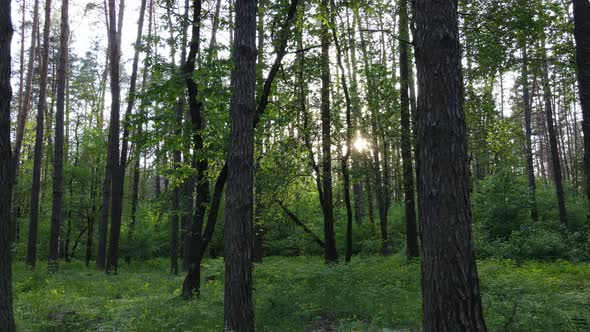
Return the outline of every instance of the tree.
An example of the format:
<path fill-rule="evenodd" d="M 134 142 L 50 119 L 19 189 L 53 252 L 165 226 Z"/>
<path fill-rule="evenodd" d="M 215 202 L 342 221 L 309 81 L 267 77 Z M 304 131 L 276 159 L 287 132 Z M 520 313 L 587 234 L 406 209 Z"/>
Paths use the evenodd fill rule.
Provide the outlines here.
<path fill-rule="evenodd" d="M 216 224 L 224 187 L 228 178 L 228 161 L 225 162 L 216 179 L 212 196 L 208 198 L 208 179 L 205 175 L 208 167 L 208 160 L 200 157 L 197 164 L 194 160 L 192 167 L 197 169 L 197 176 L 195 181 L 197 185 L 197 194 L 196 207 L 190 231 L 190 252 L 188 272 L 183 284 L 182 296 L 186 299 L 192 298 L 195 294 L 199 296 L 200 278 L 200 266 L 203 255 L 213 236 Z M 285 20 L 278 33 L 279 39 L 275 59 L 267 75 L 261 94 L 257 101 L 256 111 L 253 120 L 253 129 L 257 126 L 269 103 L 274 81 L 284 58 L 287 53 L 286 49 L 290 34 L 290 28 L 294 23 L 294 18 L 300 0 L 292 0 Z M 193 31 L 185 69 L 187 88 L 189 95 L 189 110 L 191 114 L 191 125 L 193 140 L 193 149 L 197 154 L 202 148 L 202 131 L 194 128 L 200 128 L 199 118 L 194 115 L 201 114 L 191 110 L 198 109 L 196 87 L 191 74 L 194 70 L 194 60 L 199 48 L 199 38 L 200 24 L 193 24 Z M 193 14 L 194 18 L 200 18 L 200 2 L 195 2 L 193 6 Z M 202 228 L 205 216 L 205 206 L 209 202 L 209 209 L 204 230 Z"/>
<path fill-rule="evenodd" d="M 137 76 L 144 16 L 146 5 L 146 0 L 142 0 L 140 10 L 133 62 L 127 104 L 123 124 L 123 133 L 120 158 L 113 177 L 112 187 L 111 234 L 109 250 L 109 254 L 107 262 L 107 271 L 111 271 L 117 274 L 120 232 L 123 206 L 123 199 L 125 178 L 130 130 L 130 120 L 133 107 L 135 100 Z M 119 5 L 118 32 L 118 44 L 120 49 L 121 30 L 124 5 L 122 0 Z M 118 78 L 116 84 L 120 85 Z M 120 99 L 120 86 L 119 89 L 119 97 Z"/>
<path fill-rule="evenodd" d="M 12 92 L 10 83 L 11 73 L 11 44 L 13 32 L 11 17 L 11 1 L 1 1 L 0 6 L 0 184 L 0 231 L 0 330 L 10 332 L 16 331 L 12 305 L 12 285 L 11 240 L 13 227 L 10 216 L 12 196 L 12 189 L 14 182 L 14 169 L 10 138 L 10 128 L 11 124 L 10 107 Z"/>
<path fill-rule="evenodd" d="M 340 72 L 340 76 L 342 87 L 344 92 L 346 108 L 345 119 L 345 145 L 346 151 L 341 158 L 341 170 L 343 178 L 343 182 L 344 200 L 347 214 L 346 235 L 346 247 L 345 260 L 347 263 L 351 260 L 353 248 L 352 234 L 353 214 L 350 194 L 350 172 L 348 162 L 352 153 L 352 146 L 351 142 L 352 136 L 352 118 L 353 110 L 352 99 L 350 95 L 346 78 L 346 74 L 342 58 L 343 58 L 341 47 L 338 37 L 336 17 L 336 6 L 334 0 L 330 0 L 330 3 L 332 11 L 330 17 L 330 25 L 337 53 L 337 61 Z"/>
<path fill-rule="evenodd" d="M 236 0 L 236 24 L 234 52 L 235 69 L 232 75 L 233 96 L 232 101 L 230 150 L 228 162 L 228 177 L 226 193 L 225 225 L 224 229 L 225 269 L 224 323 L 226 330 L 241 332 L 254 331 L 254 310 L 252 296 L 252 250 L 253 232 L 254 132 L 256 80 L 256 0 Z"/>
<path fill-rule="evenodd" d="M 557 136 L 553 120 L 553 114 L 552 97 L 549 79 L 549 67 L 546 59 L 544 59 L 542 67 L 543 73 L 543 97 L 546 121 L 547 123 L 547 131 L 549 138 L 549 143 L 551 155 L 551 160 L 552 168 L 559 213 L 560 222 L 567 227 L 567 219 L 565 201 L 562 179 L 562 173 L 561 162 L 559 153 Z"/>
<path fill-rule="evenodd" d="M 421 231 L 423 314 L 423 331 L 486 331 L 483 315 L 475 257 L 472 241 L 470 196 L 468 183 L 466 131 L 463 104 L 463 83 L 458 24 L 457 1 L 436 2 L 425 0 L 416 0 L 416 36 L 415 53 L 418 76 L 418 134 L 421 169 L 419 212 Z"/>
<path fill-rule="evenodd" d="M 531 219 L 536 222 L 538 218 L 536 198 L 536 184 L 534 170 L 532 146 L 531 135 L 532 137 L 531 120 L 531 106 L 528 83 L 528 59 L 527 48 L 525 44 L 522 53 L 522 74 L 521 81 L 523 92 L 523 106 L 524 112 L 525 134 L 525 140 L 526 168 L 529 190 L 529 197 L 531 208 Z"/>
<path fill-rule="evenodd" d="M 573 0 L 573 4 L 574 24 L 575 28 L 574 35 L 576 43 L 576 54 L 578 78 L 580 101 L 583 115 L 582 126 L 584 137 L 584 165 L 586 177 L 586 192 L 587 198 L 590 204 L 590 1 L 586 0 Z M 587 217 L 590 221 L 590 210 Z"/>
<path fill-rule="evenodd" d="M 66 80 L 68 66 L 69 50 L 68 46 L 69 38 L 68 7 L 69 7 L 68 0 L 62 0 L 60 32 L 60 36 L 59 59 L 57 73 L 57 95 L 55 121 L 54 167 L 53 182 L 53 197 L 50 238 L 49 250 L 48 267 L 48 271 L 57 271 L 58 267 L 58 250 L 60 230 L 62 215 L 63 185 L 64 138 L 64 119 Z"/>
<path fill-rule="evenodd" d="M 326 20 L 322 23 L 320 32 L 321 44 L 321 110 L 322 144 L 322 188 L 323 194 L 322 201 L 322 205 L 324 220 L 324 258 L 327 263 L 336 262 L 338 258 L 335 241 L 332 189 L 332 171 L 331 148 L 332 144 L 331 135 L 330 92 L 330 60 L 329 56 L 330 42 L 330 30 L 328 25 L 328 21 L 330 10 L 328 0 L 322 0 L 320 7 L 321 16 Z"/>
<path fill-rule="evenodd" d="M 416 224 L 416 217 L 414 193 L 414 174 L 412 162 L 412 131 L 410 121 L 409 78 L 409 67 L 408 45 L 407 40 L 409 40 L 407 0 L 402 0 L 400 4 L 399 14 L 400 18 L 400 40 L 399 44 L 400 50 L 400 105 L 401 127 L 401 149 L 403 168 L 403 180 L 405 212 L 407 257 L 416 257 L 419 255 L 418 250 L 418 244 Z"/>
<path fill-rule="evenodd" d="M 33 10 L 33 22 L 31 36 L 31 42 L 27 67 L 27 73 L 25 81 L 25 95 L 17 117 L 17 124 L 13 159 L 15 171 L 15 180 L 18 173 L 18 168 L 20 161 L 20 157 L 26 120 L 29 112 L 32 93 L 32 86 L 34 67 L 34 63 L 36 59 L 36 47 L 39 21 L 38 17 L 39 7 L 39 0 L 35 0 Z"/>
<path fill-rule="evenodd" d="M 43 32 L 43 47 L 41 57 L 41 63 L 39 87 L 39 95 L 34 152 L 34 160 L 32 184 L 31 195 L 31 206 L 26 263 L 34 269 L 36 264 L 37 237 L 37 233 L 39 213 L 39 204 L 41 181 L 41 166 L 43 157 L 44 121 L 44 115 L 47 111 L 47 83 L 49 55 L 49 45 L 51 18 L 51 0 L 47 0 L 45 4 L 45 18 Z"/>
<path fill-rule="evenodd" d="M 111 93 L 111 109 L 108 138 L 107 159 L 103 184 L 103 192 L 101 208 L 101 213 L 98 230 L 99 235 L 98 250 L 96 257 L 96 265 L 99 270 L 105 270 L 110 273 L 112 268 L 116 274 L 116 267 L 108 263 L 114 263 L 112 252 L 116 258 L 116 251 L 118 251 L 118 237 L 120 234 L 120 228 L 113 230 L 113 224 L 111 224 L 111 245 L 109 248 L 109 260 L 107 263 L 107 237 L 109 217 L 109 210 L 113 216 L 119 215 L 117 210 L 113 211 L 112 201 L 118 201 L 119 192 L 112 192 L 115 188 L 118 190 L 123 188 L 118 186 L 113 186 L 113 182 L 121 181 L 119 167 L 119 145 L 120 123 L 120 67 L 113 64 L 118 64 L 120 57 L 120 51 L 119 35 L 117 31 L 117 22 L 116 5 L 113 0 L 109 0 L 108 5 L 105 9 L 108 43 L 107 54 L 108 68 L 110 73 Z M 118 221 L 115 220 L 115 227 Z M 118 223 L 120 227 L 120 217 Z M 114 234 L 116 238 L 112 238 Z"/>

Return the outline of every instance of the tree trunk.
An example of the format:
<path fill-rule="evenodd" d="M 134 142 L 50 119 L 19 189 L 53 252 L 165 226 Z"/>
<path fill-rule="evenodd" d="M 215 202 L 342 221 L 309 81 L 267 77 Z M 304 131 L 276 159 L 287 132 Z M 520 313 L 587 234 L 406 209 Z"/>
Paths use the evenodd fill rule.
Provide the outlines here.
<path fill-rule="evenodd" d="M 475 257 L 472 241 L 470 200 L 467 170 L 467 142 L 463 101 L 463 82 L 461 64 L 461 54 L 457 7 L 457 1 L 434 2 L 427 0 L 416 0 L 416 61 L 418 72 L 418 133 L 421 170 L 419 213 L 421 232 L 423 315 L 423 331 L 486 331 L 483 315 Z"/>
<path fill-rule="evenodd" d="M 584 141 L 584 164 L 586 179 L 586 192 L 587 198 L 590 204 L 590 1 L 586 0 L 573 0 L 573 9 L 575 30 L 574 33 L 576 44 L 576 52 L 579 92 L 583 118 L 582 122 L 582 126 Z M 590 223 L 590 209 L 588 212 L 588 220 Z"/>
<path fill-rule="evenodd" d="M 531 121 L 531 105 L 529 96 L 528 79 L 528 62 L 527 49 L 525 45 L 523 49 L 523 62 L 521 83 L 523 87 L 523 101 L 525 129 L 525 146 L 526 168 L 529 190 L 529 200 L 531 211 L 531 218 L 535 223 L 538 219 L 537 207 L 536 200 L 536 184 L 534 170 L 532 147 L 531 136 L 532 136 Z"/>
<path fill-rule="evenodd" d="M 336 15 L 336 11 L 337 9 L 334 0 L 330 0 L 331 9 L 332 9 L 330 17 L 330 26 L 332 30 L 332 35 L 337 52 L 337 61 L 340 72 L 340 77 L 345 98 L 346 110 L 345 123 L 346 121 L 346 135 L 346 153 L 342 156 L 341 163 L 341 170 L 343 178 L 344 200 L 347 214 L 346 235 L 346 245 L 345 262 L 350 262 L 352 255 L 352 234 L 353 214 L 350 194 L 350 178 L 348 162 L 352 152 L 352 145 L 351 141 L 352 137 L 352 121 L 353 107 L 346 78 L 346 73 L 342 59 L 342 52 L 338 37 Z"/>
<path fill-rule="evenodd" d="M 189 110 L 191 123 L 191 133 L 193 154 L 191 163 L 197 174 L 195 182 L 197 186 L 196 191 L 196 204 L 189 232 L 190 240 L 188 244 L 190 249 L 187 251 L 189 261 L 188 272 L 183 284 L 182 296 L 187 299 L 200 295 L 200 267 L 202 256 L 202 228 L 206 212 L 206 205 L 209 201 L 209 183 L 206 173 L 208 169 L 208 160 L 203 158 L 198 158 L 197 155 L 203 148 L 203 139 L 201 132 L 204 126 L 204 117 L 203 119 L 204 108 L 203 103 L 198 100 L 198 87 L 193 78 L 193 74 L 195 70 L 197 54 L 200 52 L 200 28 L 201 8 L 202 4 L 200 0 L 193 0 L 193 21 L 189 51 L 186 63 L 183 69 L 187 86 Z"/>
<path fill-rule="evenodd" d="M 136 154 L 133 167 L 132 191 L 131 200 L 131 218 L 128 230 L 127 239 L 128 243 L 132 243 L 135 228 L 137 224 L 137 212 L 139 197 L 140 167 L 141 153 L 142 147 L 138 142 L 135 145 Z M 150 0 L 150 7 L 148 21 L 148 44 L 147 49 L 151 50 L 152 22 L 152 14 L 153 0 Z M 143 92 L 145 89 L 148 71 L 144 70 L 142 77 L 141 87 Z M 143 125 L 141 122 L 137 127 L 137 132 L 138 136 L 141 136 L 143 131 Z M 145 105 L 142 103 L 139 108 L 140 115 L 143 115 L 145 110 Z M 125 260 L 127 264 L 130 264 L 131 260 L 130 256 L 126 256 Z M 145 8 L 144 10 L 144 16 L 145 14 Z"/>
<path fill-rule="evenodd" d="M 549 142 L 551 154 L 551 160 L 556 193 L 560 221 L 562 225 L 567 226 L 567 219 L 565 201 L 562 180 L 562 173 L 560 157 L 558 147 L 557 135 L 555 129 L 553 119 L 553 112 L 551 98 L 551 90 L 549 84 L 549 67 L 545 58 L 543 61 L 543 92 L 544 104 Z"/>
<path fill-rule="evenodd" d="M 408 93 L 409 85 L 409 67 L 408 44 L 404 41 L 409 39 L 407 0 L 402 0 L 400 4 L 399 14 L 400 18 L 399 25 L 400 37 L 403 41 L 399 41 L 400 51 L 400 103 L 401 125 L 401 149 L 403 168 L 403 182 L 405 205 L 406 243 L 407 256 L 410 258 L 419 256 L 418 247 L 414 193 L 414 174 L 412 162 L 412 131 L 410 121 L 410 102 Z"/>
<path fill-rule="evenodd" d="M 135 99 L 138 66 L 144 17 L 146 5 L 146 0 L 142 0 L 140 8 L 137 33 L 135 44 L 135 50 L 132 67 L 127 107 L 125 112 L 123 124 L 123 133 L 120 159 L 113 171 L 112 193 L 111 226 L 111 233 L 109 247 L 109 252 L 107 262 L 107 272 L 117 273 L 119 244 L 121 223 L 123 206 L 123 199 L 128 146 L 128 139 L 130 132 L 130 127 L 129 123 Z M 117 99 L 117 107 L 119 109 L 120 93 L 119 68 L 115 72 L 111 66 L 111 91 L 114 104 Z M 117 52 L 120 50 L 121 30 L 123 18 L 124 2 L 120 1 L 119 7 L 118 30 L 114 32 L 117 34 Z M 119 54 L 111 53 L 111 58 L 118 60 L 111 63 L 118 63 Z M 111 30 L 108 35 L 113 34 L 112 30 L 114 25 L 111 25 Z M 109 15 L 115 15 L 110 13 L 109 9 Z M 119 112 L 117 108 L 117 117 Z M 114 12 L 114 4 L 112 9 Z"/>
<path fill-rule="evenodd" d="M 59 60 L 57 74 L 57 94 L 55 120 L 54 169 L 53 182 L 53 197 L 50 238 L 48 266 L 49 271 L 56 272 L 58 268 L 58 250 L 60 230 L 62 215 L 63 183 L 64 138 L 64 118 L 65 100 L 66 78 L 68 65 L 69 51 L 68 45 L 69 39 L 69 25 L 68 20 L 69 0 L 62 0 L 61 15 Z"/>
<path fill-rule="evenodd" d="M 119 192 L 122 187 L 119 187 L 118 183 L 122 182 L 119 160 L 120 107 L 120 68 L 119 63 L 120 55 L 117 30 L 117 20 L 115 0 L 108 0 L 108 36 L 110 65 L 111 108 L 107 157 L 107 173 L 111 171 L 111 180 L 109 184 L 109 189 L 104 192 L 106 197 L 111 199 L 111 218 L 110 241 L 106 269 L 107 273 L 117 273 L 117 257 L 120 232 L 120 217 L 117 221 L 116 216 L 121 214 L 119 210 L 121 207 L 118 202 Z M 104 204 L 102 213 L 107 213 L 104 217 L 108 224 L 108 200 L 106 206 Z M 105 239 L 105 251 L 106 249 L 106 238 Z M 105 185 L 107 181 L 105 175 Z M 99 241 L 99 249 L 101 245 Z M 106 231 L 104 235 L 106 237 Z"/>
<path fill-rule="evenodd" d="M 330 56 L 329 52 L 330 46 L 330 31 L 327 22 L 322 24 L 321 29 L 321 79 L 322 83 L 321 88 L 321 112 L 322 134 L 322 183 L 323 199 L 324 233 L 324 240 L 325 244 L 324 251 L 324 260 L 328 263 L 337 261 L 338 257 L 336 249 L 334 226 L 333 207 L 332 189 L 331 130 L 330 97 Z M 329 4 L 328 0 L 322 0 L 320 8 L 323 17 L 327 18 L 329 14 Z"/>
<path fill-rule="evenodd" d="M 230 152 L 228 162 L 228 172 L 224 234 L 225 268 L 224 326 L 226 330 L 241 332 L 254 331 L 254 310 L 252 296 L 252 267 L 253 213 L 254 147 L 255 94 L 256 88 L 256 0 L 236 0 L 236 25 L 234 45 L 235 68 L 232 77 L 233 92 L 231 119 Z"/>
<path fill-rule="evenodd" d="M 375 84 L 372 76 L 367 43 L 364 33 L 362 33 L 361 19 L 357 9 L 355 13 L 357 19 L 357 23 L 360 31 L 361 43 L 365 73 L 367 77 L 367 92 L 366 96 L 368 112 L 370 117 L 372 144 L 372 156 L 373 160 L 368 162 L 372 167 L 375 193 L 377 201 L 381 239 L 381 253 L 385 255 L 389 254 L 389 246 L 387 226 L 387 219 L 386 196 L 384 182 L 381 171 L 381 164 L 379 138 L 379 130 L 377 122 L 377 112 L 375 102 Z M 373 202 L 369 201 L 370 217 L 372 220 L 371 214 L 373 214 L 371 206 Z"/>
<path fill-rule="evenodd" d="M 26 121 L 30 109 L 32 92 L 32 84 L 34 73 L 34 63 L 36 59 L 36 44 L 38 39 L 39 19 L 39 0 L 35 0 L 33 10 L 33 21 L 31 37 L 31 42 L 25 82 L 25 94 L 22 107 L 19 111 L 17 118 L 17 123 L 13 159 L 15 171 L 15 178 L 18 173 L 22 145 Z"/>
<path fill-rule="evenodd" d="M 11 125 L 10 106 L 12 92 L 10 83 L 11 73 L 11 44 L 13 32 L 11 17 L 11 1 L 1 1 L 0 6 L 0 182 L 4 184 L 0 188 L 0 330 L 8 332 L 16 331 L 12 305 L 12 266 L 11 257 L 12 253 L 11 246 L 13 230 L 11 219 L 11 205 L 15 171 L 10 140 L 10 129 Z"/>
<path fill-rule="evenodd" d="M 201 228 L 205 213 L 204 206 L 208 201 L 209 188 L 207 179 L 204 175 L 208 166 L 206 158 L 193 167 L 197 168 L 197 196 L 196 209 L 191 228 L 191 241 L 195 240 L 196 243 L 191 243 L 190 264 L 187 275 L 184 281 L 182 293 L 183 298 L 187 299 L 192 298 L 194 293 L 198 293 L 198 288 L 200 284 L 200 265 L 202 256 L 213 235 L 216 224 L 224 186 L 228 178 L 228 163 L 226 162 L 220 172 L 215 183 L 213 195 L 211 198 L 209 211 L 205 228 L 201 237 Z M 274 62 L 270 69 L 263 88 L 253 120 L 253 128 L 255 128 L 268 103 L 274 80 L 281 66 L 282 60 L 286 54 L 286 50 L 290 27 L 293 23 L 299 0 L 292 0 L 286 20 L 279 33 L 281 37 Z M 194 58 L 199 49 L 198 38 L 200 29 L 198 24 L 193 24 L 193 33 L 185 70 L 187 77 L 187 89 L 189 93 L 189 108 L 197 106 L 196 91 L 192 88 L 195 84 L 192 80 L 190 74 L 194 69 Z M 197 151 L 202 148 L 202 141 L 198 132 L 193 138 L 193 150 Z M 199 126 L 199 112 L 191 112 L 193 130 Z M 195 2 L 194 9 L 194 17 L 200 17 L 200 2 Z M 197 143 L 201 144 L 197 149 Z M 197 225 L 198 221 L 202 224 Z M 197 137 L 201 142 L 197 141 Z"/>
<path fill-rule="evenodd" d="M 30 215 L 28 240 L 26 264 L 34 269 L 36 264 L 37 235 L 39 212 L 39 204 L 41 181 L 41 167 L 43 156 L 44 122 L 44 116 L 47 111 L 47 102 L 46 102 L 49 53 L 49 44 L 51 16 L 51 0 L 47 0 L 45 6 L 45 18 L 43 32 L 43 46 L 41 58 L 41 63 L 39 87 L 39 97 L 36 130 L 34 153 L 34 160 L 32 182 Z"/>

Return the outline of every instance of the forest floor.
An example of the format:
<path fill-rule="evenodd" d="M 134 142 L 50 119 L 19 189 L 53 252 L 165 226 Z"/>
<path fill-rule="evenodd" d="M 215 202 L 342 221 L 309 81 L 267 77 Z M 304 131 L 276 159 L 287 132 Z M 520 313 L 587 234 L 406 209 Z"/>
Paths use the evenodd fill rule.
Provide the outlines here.
<path fill-rule="evenodd" d="M 15 306 L 19 331 L 222 331 L 223 317 L 223 260 L 211 259 L 204 262 L 202 296 L 200 300 L 186 301 L 179 298 L 183 275 L 175 276 L 167 272 L 168 260 L 158 260 L 122 265 L 117 276 L 107 276 L 91 268 L 85 268 L 81 262 L 61 264 L 59 273 L 49 276 L 41 265 L 35 272 L 28 271 L 21 262 L 15 266 Z M 420 267 L 418 262 L 407 263 L 404 256 L 385 257 L 355 257 L 350 265 L 325 266 L 321 257 L 269 257 L 255 267 L 254 292 L 256 307 L 256 324 L 259 331 L 414 331 L 421 329 Z M 486 321 L 490 331 L 590 331 L 590 264 L 573 263 L 564 261 L 546 263 L 540 262 L 527 262 L 518 265 L 511 261 L 485 260 L 478 263 Z"/>

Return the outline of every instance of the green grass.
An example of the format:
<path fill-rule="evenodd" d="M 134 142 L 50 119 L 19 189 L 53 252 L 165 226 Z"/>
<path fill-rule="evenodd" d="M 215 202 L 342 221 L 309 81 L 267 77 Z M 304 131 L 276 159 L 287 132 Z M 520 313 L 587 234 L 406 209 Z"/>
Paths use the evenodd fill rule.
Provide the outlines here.
<path fill-rule="evenodd" d="M 223 323 L 223 260 L 206 260 L 202 277 L 213 280 L 204 280 L 201 300 L 184 301 L 179 298 L 182 276 L 173 276 L 167 273 L 167 260 L 158 260 L 123 266 L 118 276 L 106 276 L 77 262 L 62 265 L 59 273 L 49 276 L 41 266 L 36 272 L 29 271 L 20 263 L 15 266 L 15 304 L 19 331 L 221 331 Z M 356 257 L 350 265 L 325 266 L 320 257 L 270 257 L 255 267 L 254 292 L 256 307 L 256 323 L 259 331 L 318 331 L 327 326 L 334 326 L 340 331 L 413 331 L 421 329 L 421 308 L 419 262 L 406 263 L 404 256 L 386 257 Z M 479 262 L 486 321 L 490 331 L 590 331 L 590 265 L 563 261 L 548 263 L 530 262 L 518 266 L 509 261 L 489 260 Z"/>

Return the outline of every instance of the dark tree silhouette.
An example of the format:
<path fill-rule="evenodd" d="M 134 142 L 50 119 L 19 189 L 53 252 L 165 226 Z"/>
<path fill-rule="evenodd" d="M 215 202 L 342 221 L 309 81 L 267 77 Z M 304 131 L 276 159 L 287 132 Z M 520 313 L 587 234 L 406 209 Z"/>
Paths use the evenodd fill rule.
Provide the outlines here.
<path fill-rule="evenodd" d="M 13 32 L 11 17 L 11 1 L 0 1 L 0 8 L 0 331 L 12 332 L 16 330 L 12 306 L 11 238 L 13 227 L 10 216 L 12 196 L 12 189 L 14 182 L 14 169 L 10 138 L 11 119 L 10 114 L 10 105 L 12 93 L 10 84 L 11 70 L 11 44 Z"/>

